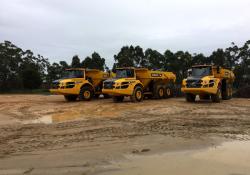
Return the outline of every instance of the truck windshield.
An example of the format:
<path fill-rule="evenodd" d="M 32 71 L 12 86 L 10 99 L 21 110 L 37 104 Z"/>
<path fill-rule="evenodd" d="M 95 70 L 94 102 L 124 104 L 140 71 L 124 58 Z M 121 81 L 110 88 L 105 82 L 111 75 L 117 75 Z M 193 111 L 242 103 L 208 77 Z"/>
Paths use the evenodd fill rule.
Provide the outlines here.
<path fill-rule="evenodd" d="M 134 76 L 134 70 L 132 69 L 117 69 L 116 72 L 116 78 L 133 78 Z"/>
<path fill-rule="evenodd" d="M 64 73 L 63 78 L 63 79 L 70 78 L 84 78 L 84 74 L 82 70 L 68 70 Z"/>
<path fill-rule="evenodd" d="M 192 70 L 192 74 L 190 74 L 194 77 L 201 77 L 211 75 L 211 67 L 193 67 Z"/>

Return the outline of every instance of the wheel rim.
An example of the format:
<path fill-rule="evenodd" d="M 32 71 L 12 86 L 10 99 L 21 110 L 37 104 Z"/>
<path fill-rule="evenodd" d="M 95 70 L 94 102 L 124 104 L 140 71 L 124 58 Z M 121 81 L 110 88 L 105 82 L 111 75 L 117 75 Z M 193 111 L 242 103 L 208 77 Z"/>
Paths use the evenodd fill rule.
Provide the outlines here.
<path fill-rule="evenodd" d="M 85 91 L 84 93 L 84 97 L 87 99 L 90 98 L 90 91 Z"/>
<path fill-rule="evenodd" d="M 167 95 L 170 96 L 171 92 L 169 88 L 167 90 Z"/>
<path fill-rule="evenodd" d="M 164 94 L 164 91 L 161 87 L 161 89 L 159 89 L 159 95 L 161 98 Z"/>
<path fill-rule="evenodd" d="M 141 99 L 142 95 L 141 91 L 137 91 L 136 93 L 136 97 L 137 99 Z"/>

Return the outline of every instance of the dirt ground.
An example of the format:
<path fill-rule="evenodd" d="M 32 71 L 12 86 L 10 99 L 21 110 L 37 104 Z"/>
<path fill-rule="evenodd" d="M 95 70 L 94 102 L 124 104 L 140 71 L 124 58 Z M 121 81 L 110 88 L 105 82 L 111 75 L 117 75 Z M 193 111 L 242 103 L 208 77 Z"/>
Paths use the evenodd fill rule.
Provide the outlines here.
<path fill-rule="evenodd" d="M 123 159 L 125 154 L 130 154 L 143 155 L 187 149 L 199 149 L 216 145 L 229 140 L 240 140 L 247 141 L 250 137 L 250 99 L 235 98 L 221 103 L 212 103 L 208 101 L 199 101 L 193 104 L 185 102 L 184 98 L 176 98 L 160 100 L 145 100 L 141 103 L 132 103 L 128 101 L 121 103 L 113 103 L 112 99 L 100 99 L 87 102 L 65 102 L 62 96 L 46 95 L 0 95 L 0 174 L 99 174 L 110 170 L 106 167 L 110 162 Z"/>

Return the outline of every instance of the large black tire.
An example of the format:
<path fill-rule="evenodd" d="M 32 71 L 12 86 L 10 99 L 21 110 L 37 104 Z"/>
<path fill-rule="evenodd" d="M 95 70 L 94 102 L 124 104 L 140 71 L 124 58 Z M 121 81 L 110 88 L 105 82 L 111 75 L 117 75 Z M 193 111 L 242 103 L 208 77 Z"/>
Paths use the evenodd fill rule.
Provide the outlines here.
<path fill-rule="evenodd" d="M 163 99 L 165 96 L 165 90 L 163 86 L 157 86 L 154 92 L 154 97 L 157 99 Z"/>
<path fill-rule="evenodd" d="M 112 98 L 111 97 L 111 96 L 107 94 L 103 94 L 104 99 Z"/>
<path fill-rule="evenodd" d="M 164 97 L 167 98 L 173 97 L 173 88 L 171 87 L 167 87 L 165 88 Z"/>
<path fill-rule="evenodd" d="M 76 101 L 77 97 L 77 95 L 64 95 L 65 100 L 70 102 L 75 101 Z"/>
<path fill-rule="evenodd" d="M 138 86 L 137 85 L 134 89 L 133 93 L 130 97 L 131 101 L 134 102 L 141 102 L 143 99 L 144 98 L 143 91 L 142 87 Z"/>
<path fill-rule="evenodd" d="M 96 94 L 95 93 L 94 98 L 99 99 L 100 95 L 101 94 Z"/>
<path fill-rule="evenodd" d="M 189 102 L 195 102 L 196 95 L 189 93 L 187 93 L 185 97 L 186 97 L 186 101 Z"/>
<path fill-rule="evenodd" d="M 92 88 L 88 86 L 85 86 L 81 88 L 79 95 L 79 100 L 84 101 L 90 101 L 92 98 L 94 94 L 93 89 Z"/>
<path fill-rule="evenodd" d="M 231 84 L 227 84 L 226 87 L 225 91 L 223 92 L 222 93 L 222 99 L 224 100 L 228 100 L 232 98 L 232 85 Z"/>
<path fill-rule="evenodd" d="M 226 83 L 225 88 L 221 93 L 222 93 L 222 99 L 225 100 L 229 100 L 230 98 L 230 88 L 228 83 L 227 85 Z"/>
<path fill-rule="evenodd" d="M 212 94 L 211 96 L 212 102 L 219 103 L 221 100 L 222 96 L 221 92 L 221 88 L 218 88 L 217 93 L 216 94 Z"/>
<path fill-rule="evenodd" d="M 114 102 L 116 103 L 121 102 L 124 100 L 124 96 L 114 96 L 112 97 Z"/>
<path fill-rule="evenodd" d="M 201 94 L 203 95 L 199 95 L 199 98 L 202 100 L 210 100 L 210 95 L 208 94 Z"/>

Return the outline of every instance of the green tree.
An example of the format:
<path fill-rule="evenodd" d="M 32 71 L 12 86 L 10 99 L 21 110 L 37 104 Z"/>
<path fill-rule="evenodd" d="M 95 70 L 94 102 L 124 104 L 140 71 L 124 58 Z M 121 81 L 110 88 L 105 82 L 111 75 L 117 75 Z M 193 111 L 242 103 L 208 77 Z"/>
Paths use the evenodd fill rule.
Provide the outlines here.
<path fill-rule="evenodd" d="M 26 64 L 24 68 L 22 69 L 21 74 L 22 79 L 23 87 L 27 89 L 36 89 L 40 87 L 42 83 L 41 73 L 40 75 L 39 70 L 39 68 L 34 64 Z"/>
<path fill-rule="evenodd" d="M 144 55 L 143 49 L 139 46 L 134 47 L 134 46 L 130 45 L 132 46 L 123 46 L 117 55 L 114 55 L 115 65 L 112 67 L 116 66 L 117 67 L 143 67 L 147 66 L 147 60 Z"/>
<path fill-rule="evenodd" d="M 237 87 L 248 85 L 250 84 L 250 40 L 247 40 L 243 46 L 239 48 L 238 58 L 238 62 L 235 69 L 236 75 L 236 79 L 235 83 Z"/>
<path fill-rule="evenodd" d="M 114 55 L 114 58 L 116 67 L 131 67 L 135 66 L 133 59 L 133 55 L 132 50 L 133 50 L 133 46 L 127 47 L 129 46 L 125 46 L 121 48 L 120 52 L 116 55 Z"/>
<path fill-rule="evenodd" d="M 137 46 L 133 48 L 131 46 L 130 48 L 132 52 L 133 57 L 131 58 L 135 59 L 133 61 L 135 66 L 138 67 L 147 67 L 148 63 L 148 61 L 145 57 L 143 50 L 140 46 Z"/>
<path fill-rule="evenodd" d="M 31 50 L 28 50 L 24 51 L 20 48 L 16 46 L 9 41 L 4 41 L 4 43 L 0 43 L 0 77 L 1 75 L 0 84 L 0 89 L 1 91 L 5 91 L 13 89 L 32 88 L 36 88 L 40 86 L 42 81 L 46 79 L 46 76 L 47 68 L 49 64 L 48 59 L 45 58 L 40 55 L 35 56 Z M 30 73 L 30 75 L 27 74 Z M 26 84 L 29 83 L 29 85 Z"/>
<path fill-rule="evenodd" d="M 56 63 L 51 64 L 53 65 L 48 66 L 48 70 L 47 79 L 48 83 L 50 83 L 54 81 L 55 80 L 62 78 L 63 71 L 65 70 L 63 68 L 60 64 Z"/>
<path fill-rule="evenodd" d="M 232 68 L 234 68 L 239 61 L 239 54 L 240 54 L 238 46 L 237 47 L 233 41 L 231 44 L 232 46 L 228 48 L 225 49 L 225 53 L 226 57 L 227 67 Z"/>
<path fill-rule="evenodd" d="M 210 64 L 208 58 L 201 53 L 197 54 L 195 53 L 192 57 L 192 63 L 190 64 L 195 65 Z"/>
<path fill-rule="evenodd" d="M 227 63 L 228 65 L 226 58 L 226 54 L 223 49 L 217 49 L 216 51 L 212 52 L 211 56 L 209 58 L 212 64 L 213 63 L 215 65 L 221 66 L 223 67 L 227 67 Z"/>
<path fill-rule="evenodd" d="M 175 64 L 179 65 L 178 66 L 178 70 L 176 74 L 177 78 L 177 82 L 181 82 L 183 78 L 187 77 L 187 71 L 192 65 L 192 55 L 188 52 L 179 51 L 175 53 L 175 60 L 176 58 Z"/>
<path fill-rule="evenodd" d="M 68 69 L 70 67 L 66 61 L 60 61 L 59 63 L 62 68 L 62 70 Z"/>
<path fill-rule="evenodd" d="M 23 50 L 19 48 L 13 44 L 9 41 L 4 41 L 4 43 L 0 43 L 0 90 L 3 91 L 8 90 L 14 87 L 19 88 L 21 88 L 21 80 L 19 76 L 19 70 L 20 72 L 19 66 L 22 62 L 22 60 Z"/>
<path fill-rule="evenodd" d="M 87 57 L 83 60 L 82 65 L 83 67 L 91 69 L 98 69 L 103 71 L 104 70 L 106 66 L 105 65 L 105 59 L 100 56 L 97 52 L 95 52 L 90 56 L 92 57 Z"/>
<path fill-rule="evenodd" d="M 146 66 L 150 69 L 164 69 L 165 57 L 159 52 L 155 50 L 153 50 L 149 48 L 149 50 L 148 48 L 145 52 L 145 58 L 147 61 L 145 62 L 148 62 L 148 66 Z"/>
<path fill-rule="evenodd" d="M 80 60 L 78 56 L 79 55 L 75 55 L 74 57 L 73 55 L 71 66 L 73 68 L 80 68 L 81 66 Z"/>

